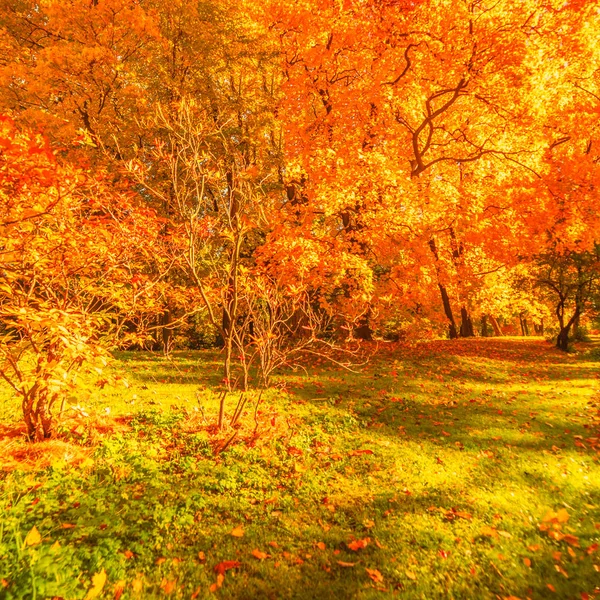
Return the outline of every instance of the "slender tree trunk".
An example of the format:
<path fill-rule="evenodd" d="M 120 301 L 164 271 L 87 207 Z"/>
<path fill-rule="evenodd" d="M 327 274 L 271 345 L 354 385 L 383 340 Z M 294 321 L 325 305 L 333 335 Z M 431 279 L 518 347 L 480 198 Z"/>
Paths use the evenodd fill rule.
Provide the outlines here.
<path fill-rule="evenodd" d="M 449 335 L 450 339 L 454 339 L 458 338 L 458 330 L 455 322 L 449 297 L 446 287 L 440 282 L 440 277 L 439 256 L 434 238 L 429 241 L 429 246 L 433 255 L 434 255 L 436 262 L 436 271 L 438 279 L 438 285 L 442 300 L 444 311 L 449 323 Z"/>
<path fill-rule="evenodd" d="M 444 311 L 449 322 L 449 335 L 450 339 L 454 339 L 458 338 L 458 333 L 456 323 L 454 319 L 449 297 L 446 289 L 443 284 L 439 283 L 438 285 L 440 290 Z"/>
<path fill-rule="evenodd" d="M 489 316 L 494 332 L 494 335 L 498 337 L 498 336 L 502 336 L 503 334 L 502 330 L 496 318 L 492 315 Z"/>
<path fill-rule="evenodd" d="M 162 349 L 165 356 L 169 355 L 171 347 L 171 343 L 173 331 L 169 326 L 171 322 L 171 311 L 167 308 L 163 313 L 161 317 L 162 335 Z"/>
<path fill-rule="evenodd" d="M 526 335 L 525 332 L 524 322 L 522 314 L 520 312 L 519 317 L 519 319 L 521 331 L 521 333 L 523 337 Z"/>

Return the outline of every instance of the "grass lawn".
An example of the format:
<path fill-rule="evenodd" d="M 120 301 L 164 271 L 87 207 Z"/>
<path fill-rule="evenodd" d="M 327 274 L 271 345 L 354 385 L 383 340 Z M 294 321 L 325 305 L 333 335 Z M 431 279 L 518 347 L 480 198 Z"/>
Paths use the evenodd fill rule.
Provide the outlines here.
<path fill-rule="evenodd" d="M 236 436 L 222 453 L 217 452 L 236 430 L 215 431 L 220 368 L 216 352 L 177 352 L 171 361 L 145 353 L 122 353 L 112 368 L 127 380 L 118 386 L 100 388 L 84 382 L 57 439 L 38 445 L 25 444 L 19 436 L 18 405 L 5 388 L 0 391 L 0 457 L 3 471 L 0 483 L 0 598 L 122 598 L 327 598 L 586 599 L 600 596 L 600 462 L 597 422 L 600 351 L 592 346 L 573 355 L 560 354 L 539 338 L 423 343 L 414 348 L 387 346 L 359 373 L 349 373 L 321 363 L 281 376 L 257 406 L 255 395 L 250 395 Z M 237 394 L 229 399 L 229 415 L 237 403 Z"/>

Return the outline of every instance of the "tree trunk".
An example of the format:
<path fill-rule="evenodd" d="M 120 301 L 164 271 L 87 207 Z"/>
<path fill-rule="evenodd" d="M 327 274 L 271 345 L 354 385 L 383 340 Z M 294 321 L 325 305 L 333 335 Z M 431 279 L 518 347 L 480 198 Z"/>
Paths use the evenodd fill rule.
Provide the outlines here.
<path fill-rule="evenodd" d="M 565 299 L 562 297 L 557 307 L 556 312 L 559 322 L 560 330 L 556 340 L 556 347 L 564 352 L 568 351 L 569 334 L 574 322 L 580 317 L 580 308 L 577 306 L 573 315 L 565 325 L 564 318 Z"/>
<path fill-rule="evenodd" d="M 462 306 L 461 309 L 461 322 L 460 333 L 461 337 L 475 337 L 474 329 L 472 321 L 466 307 Z"/>
<path fill-rule="evenodd" d="M 522 314 L 519 314 L 519 319 L 521 331 L 523 338 L 526 334 L 525 333 L 524 320 Z"/>
<path fill-rule="evenodd" d="M 30 441 L 39 442 L 52 437 L 54 423 L 48 402 L 45 394 L 40 395 L 35 385 L 26 395 L 23 400 L 22 405 L 24 419 L 27 429 L 28 437 Z"/>
<path fill-rule="evenodd" d="M 358 326 L 354 329 L 354 334 L 358 339 L 366 341 L 373 341 L 373 332 L 370 326 L 370 317 L 371 313 L 370 308 L 359 322 Z"/>
<path fill-rule="evenodd" d="M 171 322 L 171 311 L 167 308 L 163 313 L 161 317 L 162 335 L 162 350 L 164 355 L 168 356 L 170 352 L 173 333 L 173 330 L 169 326 Z"/>
<path fill-rule="evenodd" d="M 450 339 L 455 339 L 458 337 L 458 333 L 446 287 L 439 281 L 440 277 L 439 257 L 434 238 L 429 241 L 430 248 L 436 260 L 436 271 L 438 279 L 438 284 L 445 314 L 449 322 L 449 335 Z"/>
<path fill-rule="evenodd" d="M 458 338 L 458 333 L 456 324 L 454 319 L 452 310 L 449 298 L 446 288 L 442 285 L 444 284 L 438 283 L 442 299 L 444 310 L 449 322 L 449 335 L 450 339 L 454 339 Z"/>
<path fill-rule="evenodd" d="M 496 318 L 492 315 L 489 316 L 494 332 L 494 336 L 502 336 L 503 334 L 502 330 Z"/>
<path fill-rule="evenodd" d="M 483 315 L 481 319 L 481 336 L 484 337 L 489 337 L 488 321 L 487 316 L 488 315 Z"/>

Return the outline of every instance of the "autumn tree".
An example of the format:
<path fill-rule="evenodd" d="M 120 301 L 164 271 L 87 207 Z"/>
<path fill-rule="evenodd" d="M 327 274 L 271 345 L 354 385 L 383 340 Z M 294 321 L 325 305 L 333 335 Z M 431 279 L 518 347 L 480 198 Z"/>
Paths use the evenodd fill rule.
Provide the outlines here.
<path fill-rule="evenodd" d="M 19 131 L 11 120 L 4 117 L 1 122 L 0 149 L 0 333 L 2 337 L 0 376 L 20 399 L 29 437 L 37 442 L 53 435 L 57 405 L 64 402 L 67 392 L 74 387 L 79 369 L 84 362 L 91 362 L 100 368 L 108 359 L 107 349 L 114 344 L 111 336 L 120 316 L 125 319 L 133 313 L 135 290 L 131 280 L 145 240 L 146 249 L 153 237 L 151 213 L 134 205 L 126 190 L 115 189 L 106 175 L 98 173 L 93 178 L 83 170 L 60 163 L 46 139 L 27 131 Z"/>

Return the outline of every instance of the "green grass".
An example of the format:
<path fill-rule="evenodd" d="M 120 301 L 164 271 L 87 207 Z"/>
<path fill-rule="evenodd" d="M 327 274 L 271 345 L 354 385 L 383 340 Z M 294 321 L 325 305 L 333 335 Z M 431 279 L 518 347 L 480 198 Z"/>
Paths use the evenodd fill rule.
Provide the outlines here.
<path fill-rule="evenodd" d="M 239 435 L 220 456 L 213 451 L 232 434 L 215 431 L 220 359 L 215 352 L 177 352 L 172 361 L 144 353 L 121 353 L 113 368 L 127 379 L 129 387 L 99 388 L 84 378 L 81 395 L 71 400 L 92 415 L 88 418 L 74 415 L 63 425 L 60 442 L 48 442 L 53 464 L 43 467 L 43 448 L 27 451 L 15 437 L 4 440 L 6 470 L 0 483 L 0 598 L 86 598 L 94 574 L 105 571 L 108 577 L 99 597 L 145 598 L 466 598 L 592 598 L 600 593 L 600 487 L 598 431 L 592 426 L 598 395 L 598 350 L 564 356 L 539 339 L 512 339 L 425 343 L 412 349 L 387 346 L 359 375 L 315 363 L 302 372 L 283 374 L 255 412 L 254 397 L 247 405 Z M 17 421 L 16 402 L 6 391 L 0 399 L 0 414 L 5 424 Z M 240 566 L 227 571 L 219 589 L 209 590 L 218 581 L 214 568 L 223 561 L 238 561 Z M 543 521 L 550 511 L 567 510 L 568 522 Z M 25 545 L 25 536 L 35 526 L 43 538 L 40 544 Z M 362 549 L 351 550 L 352 540 L 368 540 Z M 255 558 L 253 550 L 269 554 L 265 559 Z M 230 535 L 241 526 L 243 537 Z"/>

